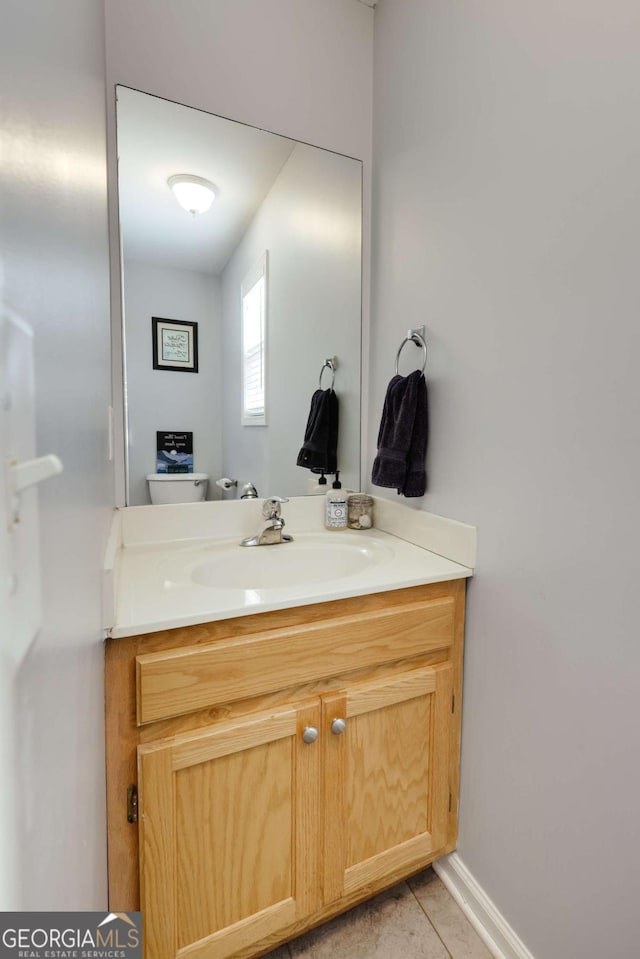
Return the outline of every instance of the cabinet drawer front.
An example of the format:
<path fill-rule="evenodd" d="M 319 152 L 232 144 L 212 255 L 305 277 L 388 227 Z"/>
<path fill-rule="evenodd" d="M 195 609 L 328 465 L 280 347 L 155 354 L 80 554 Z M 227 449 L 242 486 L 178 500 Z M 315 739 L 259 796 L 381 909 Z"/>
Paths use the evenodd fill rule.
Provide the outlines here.
<path fill-rule="evenodd" d="M 225 640 L 210 644 L 136 656 L 137 720 L 139 725 L 188 713 L 219 703 L 230 702 L 368 667 L 396 661 L 451 646 L 454 632 L 454 597 L 448 596 L 357 615 L 345 616 L 303 626 L 269 631 Z"/>

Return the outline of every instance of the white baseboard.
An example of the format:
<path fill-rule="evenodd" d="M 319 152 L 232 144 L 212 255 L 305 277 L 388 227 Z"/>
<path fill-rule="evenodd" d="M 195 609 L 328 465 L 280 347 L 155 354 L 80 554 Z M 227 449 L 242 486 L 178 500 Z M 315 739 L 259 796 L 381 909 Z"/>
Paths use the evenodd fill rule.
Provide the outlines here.
<path fill-rule="evenodd" d="M 523 943 L 486 893 L 455 852 L 433 863 L 433 867 L 445 886 L 462 910 L 495 959 L 534 959 L 532 954 Z"/>

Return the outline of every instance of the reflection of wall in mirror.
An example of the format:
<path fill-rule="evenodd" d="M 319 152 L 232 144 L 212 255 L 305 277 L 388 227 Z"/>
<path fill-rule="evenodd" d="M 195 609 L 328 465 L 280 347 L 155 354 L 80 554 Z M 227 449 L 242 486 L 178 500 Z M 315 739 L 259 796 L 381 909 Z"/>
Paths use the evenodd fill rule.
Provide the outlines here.
<path fill-rule="evenodd" d="M 192 431 L 194 447 L 194 471 L 208 473 L 213 480 L 222 474 L 221 440 L 220 309 L 219 278 L 190 270 L 169 268 L 124 257 L 124 307 L 126 331 L 127 367 L 136 373 L 128 377 L 129 438 L 129 505 L 142 505 L 150 502 L 146 475 L 156 469 L 156 431 Z M 186 376 L 179 372 L 152 369 L 151 316 L 198 322 L 200 373 Z M 215 498 L 219 492 L 214 483 L 209 482 L 209 498 Z"/>
<path fill-rule="evenodd" d="M 303 144 L 296 145 L 222 274 L 224 410 L 223 444 L 225 472 L 254 481 L 261 494 L 301 495 L 308 492 L 311 473 L 295 465 L 303 438 L 311 399 L 325 357 L 337 355 L 339 365 L 335 386 L 340 402 L 340 434 L 338 461 L 344 487 L 359 488 L 360 447 L 361 211 L 361 165 L 357 161 Z M 268 391 L 269 425 L 262 429 L 241 426 L 239 379 L 240 361 L 240 286 L 242 279 L 266 248 L 269 253 L 269 304 Z M 323 387 L 331 380 L 325 376 Z"/>

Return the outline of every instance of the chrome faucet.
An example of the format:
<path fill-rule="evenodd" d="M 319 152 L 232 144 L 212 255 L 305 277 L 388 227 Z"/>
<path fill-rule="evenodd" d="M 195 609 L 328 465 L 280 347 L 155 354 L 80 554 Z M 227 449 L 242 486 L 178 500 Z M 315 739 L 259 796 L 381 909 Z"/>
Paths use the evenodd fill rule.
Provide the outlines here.
<path fill-rule="evenodd" d="M 266 524 L 261 532 L 243 539 L 239 545 L 244 546 L 251 546 L 272 545 L 293 541 L 293 537 L 282 532 L 285 522 L 281 514 L 281 504 L 288 502 L 288 499 L 276 496 L 265 499 L 262 508 L 262 514 Z"/>

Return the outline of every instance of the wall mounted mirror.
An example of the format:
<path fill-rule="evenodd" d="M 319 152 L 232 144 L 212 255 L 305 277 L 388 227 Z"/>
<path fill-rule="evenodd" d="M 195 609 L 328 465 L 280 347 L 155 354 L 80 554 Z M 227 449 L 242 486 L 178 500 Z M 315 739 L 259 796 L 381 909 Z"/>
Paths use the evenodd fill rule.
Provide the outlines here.
<path fill-rule="evenodd" d="M 303 441 L 312 397 L 326 359 L 336 356 L 335 391 L 339 400 L 338 466 L 344 487 L 360 488 L 361 283 L 361 162 L 341 155 L 121 86 L 117 88 L 118 181 L 122 263 L 126 433 L 127 506 L 149 503 L 147 475 L 156 471 L 157 432 L 193 433 L 193 470 L 210 475 L 208 499 L 235 497 L 243 483 L 252 482 L 260 495 L 306 495 L 319 478 L 295 463 Z M 202 178 L 214 185 L 215 197 L 208 212 L 192 214 L 180 206 L 167 181 L 178 173 Z M 214 482 L 223 476 L 238 479 L 238 486 L 225 494 Z M 332 385 L 326 369 L 321 388 Z"/>

